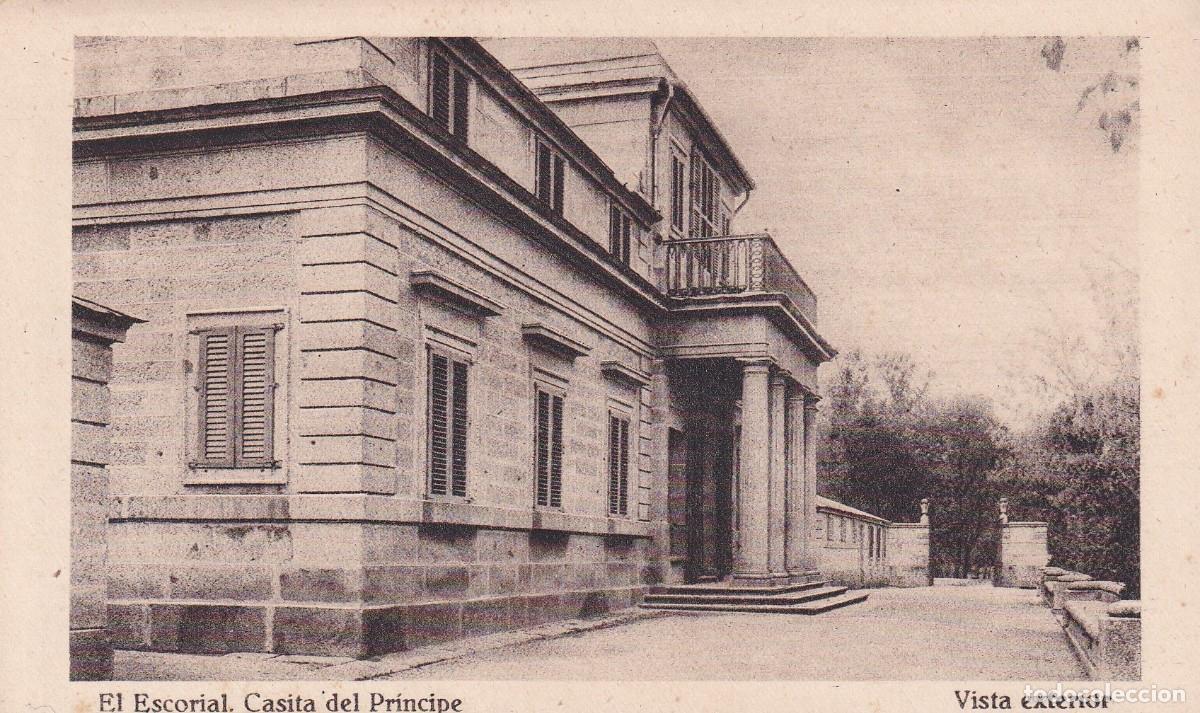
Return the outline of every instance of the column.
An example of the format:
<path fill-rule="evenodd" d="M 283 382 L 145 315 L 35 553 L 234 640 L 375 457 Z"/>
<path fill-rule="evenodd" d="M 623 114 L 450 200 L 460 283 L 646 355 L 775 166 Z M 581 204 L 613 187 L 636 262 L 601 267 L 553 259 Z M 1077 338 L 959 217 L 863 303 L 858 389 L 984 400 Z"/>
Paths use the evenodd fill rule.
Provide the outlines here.
<path fill-rule="evenodd" d="M 780 580 L 786 580 L 785 544 L 786 530 L 786 413 L 785 409 L 788 382 L 784 373 L 777 370 L 770 381 L 770 456 L 768 526 L 770 539 L 768 560 L 770 573 Z"/>
<path fill-rule="evenodd" d="M 794 390 L 787 400 L 788 447 L 787 452 L 787 511 L 786 534 L 786 568 L 793 581 L 802 581 L 804 573 L 809 567 L 808 555 L 811 524 L 808 515 L 807 479 L 805 469 L 805 451 L 804 396 L 798 390 Z"/>
<path fill-rule="evenodd" d="M 816 519 L 816 490 L 817 456 L 816 449 L 817 437 L 816 422 L 819 397 L 811 393 L 806 393 L 804 398 L 803 421 L 803 446 L 804 451 L 803 462 L 805 502 L 804 509 L 804 517 L 807 523 L 805 530 L 811 538 Z M 807 569 L 817 569 L 819 565 L 816 555 L 818 549 L 809 542 L 807 562 Z"/>
<path fill-rule="evenodd" d="M 769 531 L 768 526 L 769 494 L 769 362 L 761 360 L 743 362 L 742 407 L 742 425 L 740 449 L 740 471 L 738 481 L 738 540 L 733 579 L 736 584 L 768 585 L 771 579 L 768 566 Z"/>

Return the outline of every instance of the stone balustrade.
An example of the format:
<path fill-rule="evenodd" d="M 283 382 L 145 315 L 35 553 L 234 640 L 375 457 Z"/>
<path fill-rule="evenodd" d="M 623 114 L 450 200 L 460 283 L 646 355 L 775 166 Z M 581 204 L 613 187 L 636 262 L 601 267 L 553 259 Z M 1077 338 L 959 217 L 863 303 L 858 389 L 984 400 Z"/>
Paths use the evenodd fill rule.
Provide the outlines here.
<path fill-rule="evenodd" d="M 1137 600 L 1124 600 L 1120 598 L 1126 587 L 1125 583 L 1093 580 L 1089 575 L 1056 567 L 1045 567 L 1042 572 L 1041 591 L 1043 600 L 1059 618 L 1069 643 L 1090 677 L 1105 680 L 1138 680 L 1141 675 L 1141 602 Z"/>

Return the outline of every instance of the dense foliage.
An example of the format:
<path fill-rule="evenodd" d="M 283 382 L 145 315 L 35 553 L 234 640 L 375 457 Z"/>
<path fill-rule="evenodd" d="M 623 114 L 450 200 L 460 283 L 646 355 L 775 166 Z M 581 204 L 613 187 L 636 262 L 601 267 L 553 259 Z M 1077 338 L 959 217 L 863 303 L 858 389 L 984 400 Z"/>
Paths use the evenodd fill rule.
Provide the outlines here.
<path fill-rule="evenodd" d="M 1127 583 L 1136 596 L 1139 582 L 1138 419 L 1138 382 L 1132 376 L 1103 385 L 1079 388 L 1049 413 L 1016 432 L 999 423 L 987 401 L 976 398 L 933 399 L 927 395 L 930 378 L 905 355 L 891 354 L 869 358 L 855 351 L 841 357 L 828 390 L 827 420 L 821 457 L 821 488 L 827 495 L 894 521 L 916 521 L 921 497 L 930 498 L 934 567 L 940 574 L 960 577 L 995 565 L 999 498 L 1008 497 L 1010 520 L 1038 520 L 1050 523 L 1049 545 L 1054 564 Z"/>

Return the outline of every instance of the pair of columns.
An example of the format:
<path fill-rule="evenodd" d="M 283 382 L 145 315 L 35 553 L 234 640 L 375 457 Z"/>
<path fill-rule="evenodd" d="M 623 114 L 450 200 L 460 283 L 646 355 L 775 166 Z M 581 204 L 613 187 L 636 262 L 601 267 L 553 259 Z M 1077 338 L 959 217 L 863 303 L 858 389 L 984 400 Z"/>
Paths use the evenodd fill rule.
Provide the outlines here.
<path fill-rule="evenodd" d="M 810 535 L 815 515 L 816 427 L 817 397 L 798 386 L 768 361 L 743 361 L 740 453 L 737 495 L 737 542 L 733 578 L 736 584 L 770 586 L 803 579 L 805 572 L 814 569 L 815 563 L 810 543 Z"/>

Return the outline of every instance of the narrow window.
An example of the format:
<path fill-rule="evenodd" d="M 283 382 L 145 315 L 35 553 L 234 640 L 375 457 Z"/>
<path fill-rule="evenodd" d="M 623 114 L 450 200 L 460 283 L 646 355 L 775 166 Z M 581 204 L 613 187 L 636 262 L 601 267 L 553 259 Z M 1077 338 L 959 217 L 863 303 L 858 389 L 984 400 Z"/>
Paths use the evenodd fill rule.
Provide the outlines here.
<path fill-rule="evenodd" d="M 630 264 L 632 254 L 633 226 L 631 219 L 623 210 L 616 205 L 610 205 L 609 228 L 610 251 L 617 260 L 625 264 Z"/>
<path fill-rule="evenodd" d="M 467 140 L 469 80 L 466 74 L 442 52 L 431 49 L 430 56 L 429 81 L 429 93 L 430 115 L 441 127 L 463 141 Z"/>
<path fill-rule="evenodd" d="M 536 196 L 556 213 L 562 216 L 563 212 L 564 190 L 564 173 L 565 167 L 564 160 L 545 143 L 540 140 L 536 140 L 535 173 Z"/>
<path fill-rule="evenodd" d="M 711 167 L 698 151 L 693 151 L 691 179 L 691 200 L 692 204 L 690 232 L 691 237 L 710 237 L 719 233 L 718 216 L 720 201 L 720 183 Z"/>
<path fill-rule="evenodd" d="M 826 513 L 825 522 L 826 540 L 831 542 L 834 540 L 833 525 L 833 520 L 830 514 Z"/>
<path fill-rule="evenodd" d="M 539 385 L 536 390 L 535 439 L 536 505 L 555 508 L 561 507 L 563 397 L 560 393 L 552 393 Z"/>
<path fill-rule="evenodd" d="M 273 443 L 275 382 L 274 377 L 274 327 L 227 327 L 199 331 L 200 352 L 198 362 L 199 378 L 198 382 L 199 400 L 197 431 L 198 441 L 196 465 L 201 467 L 252 468 L 272 467 L 274 463 Z"/>
<path fill-rule="evenodd" d="M 610 412 L 609 419 L 609 448 L 608 457 L 609 485 L 608 490 L 609 514 L 626 515 L 628 506 L 627 501 L 629 462 L 629 419 Z"/>
<path fill-rule="evenodd" d="M 429 494 L 434 495 L 452 495 L 458 497 L 467 497 L 467 431 L 469 423 L 467 403 L 468 393 L 468 363 L 430 349 L 428 356 L 428 462 Z"/>
<path fill-rule="evenodd" d="M 671 158 L 671 226 L 681 234 L 684 229 L 686 169 L 685 162 L 683 158 L 672 151 Z"/>
<path fill-rule="evenodd" d="M 847 541 L 846 522 L 844 518 L 839 517 L 838 521 L 839 523 L 839 536 L 840 542 L 844 543 Z"/>

